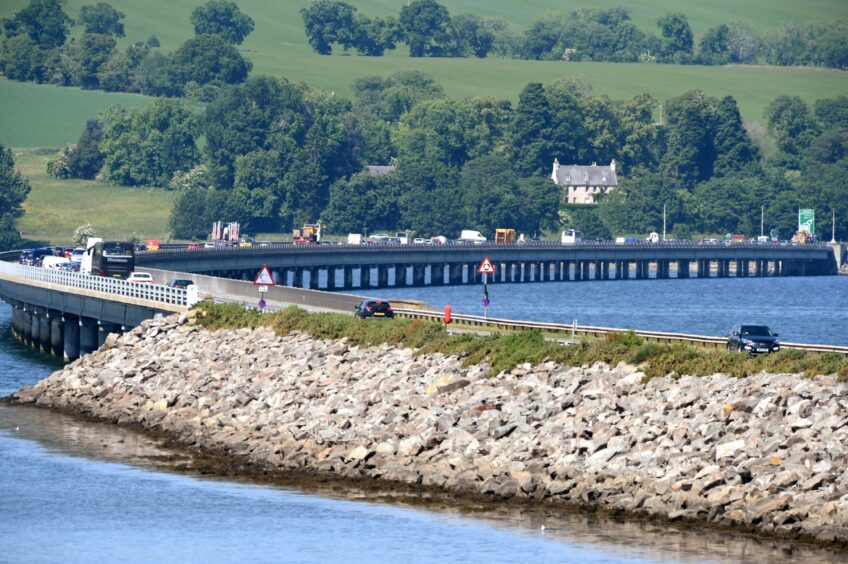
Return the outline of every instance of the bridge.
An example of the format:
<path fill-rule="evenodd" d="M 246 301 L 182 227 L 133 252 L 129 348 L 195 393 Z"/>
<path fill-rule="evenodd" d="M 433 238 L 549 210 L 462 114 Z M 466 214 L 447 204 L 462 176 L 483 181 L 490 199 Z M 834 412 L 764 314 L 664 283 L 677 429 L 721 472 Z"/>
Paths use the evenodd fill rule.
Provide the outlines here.
<path fill-rule="evenodd" d="M 299 246 L 280 244 L 265 248 L 171 249 L 140 253 L 136 262 L 140 266 L 244 280 L 251 279 L 263 264 L 268 264 L 277 284 L 300 288 L 336 290 L 394 288 L 482 283 L 477 267 L 486 255 L 496 266 L 496 274 L 488 276 L 488 284 L 563 281 L 769 276 L 803 276 L 836 274 L 836 257 L 842 253 L 827 245 L 741 244 L 731 245 L 699 245 L 690 243 L 624 244 L 605 243 L 569 245 L 535 242 L 526 244 L 440 245 L 315 245 Z"/>
<path fill-rule="evenodd" d="M 307 246 L 280 245 L 269 248 L 239 248 L 195 251 L 170 249 L 140 254 L 137 262 L 161 284 L 141 284 L 11 263 L 20 252 L 0 253 L 0 298 L 13 306 L 12 327 L 16 336 L 31 346 L 71 361 L 103 344 L 110 333 L 121 333 L 156 315 L 184 312 L 202 298 L 220 302 L 255 303 L 259 296 L 251 281 L 263 263 L 269 266 L 280 286 L 270 288 L 265 298 L 272 309 L 294 304 L 313 310 L 350 312 L 362 296 L 318 291 L 322 277 L 324 289 L 368 289 L 427 285 L 470 284 L 482 282 L 476 268 L 482 258 L 488 255 L 498 270 L 489 283 L 506 283 L 626 279 L 751 276 L 823 275 L 836 273 L 836 257 L 841 256 L 841 247 L 822 246 L 739 245 L 731 247 L 684 245 L 588 245 L 532 244 L 524 245 L 366 246 L 331 245 Z M 186 289 L 169 288 L 160 283 L 189 275 L 197 284 Z"/>

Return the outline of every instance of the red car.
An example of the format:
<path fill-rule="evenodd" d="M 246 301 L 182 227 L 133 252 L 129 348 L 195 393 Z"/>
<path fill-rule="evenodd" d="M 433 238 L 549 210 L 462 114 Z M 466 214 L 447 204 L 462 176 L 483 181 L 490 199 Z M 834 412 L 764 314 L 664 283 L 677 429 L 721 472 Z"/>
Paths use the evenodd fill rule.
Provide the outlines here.
<path fill-rule="evenodd" d="M 198 250 L 201 248 L 200 243 L 194 242 L 192 242 L 188 244 L 187 248 L 190 250 Z"/>

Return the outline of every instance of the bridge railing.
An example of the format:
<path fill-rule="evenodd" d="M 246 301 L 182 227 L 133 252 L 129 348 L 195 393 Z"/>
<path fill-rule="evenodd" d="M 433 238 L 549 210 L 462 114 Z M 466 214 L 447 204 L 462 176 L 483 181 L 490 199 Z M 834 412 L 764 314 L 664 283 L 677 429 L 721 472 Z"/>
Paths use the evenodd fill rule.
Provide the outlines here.
<path fill-rule="evenodd" d="M 187 289 L 173 288 L 158 284 L 129 282 L 125 280 L 87 275 L 77 273 L 24 265 L 0 261 L 0 273 L 10 276 L 33 281 L 43 282 L 116 295 L 147 300 L 162 303 L 180 306 L 189 306 L 197 302 L 197 288 L 191 286 Z"/>
<path fill-rule="evenodd" d="M 602 337 L 608 334 L 631 332 L 627 329 L 550 323 L 542 322 L 501 319 L 453 313 L 451 317 L 453 322 L 479 327 L 510 330 L 522 330 L 533 329 L 554 333 L 562 333 L 569 336 L 573 333 L 577 337 Z M 690 344 L 708 348 L 726 348 L 727 338 L 720 337 L 691 334 L 636 330 L 632 332 L 648 341 Z M 831 352 L 848 356 L 848 346 L 781 342 L 781 348 L 786 349 L 803 350 L 809 352 Z M 440 312 L 398 308 L 393 309 L 397 316 L 443 322 L 445 316 Z"/>

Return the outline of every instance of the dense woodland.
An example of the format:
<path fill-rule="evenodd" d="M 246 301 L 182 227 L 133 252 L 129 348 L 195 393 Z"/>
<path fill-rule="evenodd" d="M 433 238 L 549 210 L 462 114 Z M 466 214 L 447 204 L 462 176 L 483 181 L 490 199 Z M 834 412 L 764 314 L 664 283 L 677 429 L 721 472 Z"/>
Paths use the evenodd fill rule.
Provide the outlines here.
<path fill-rule="evenodd" d="M 798 207 L 816 208 L 820 218 L 836 211 L 838 237 L 848 237 L 848 98 L 823 99 L 810 106 L 798 97 L 783 96 L 771 101 L 765 117 L 777 147 L 766 160 L 743 126 L 736 100 L 691 91 L 660 102 L 646 94 L 622 101 L 592 94 L 591 85 L 575 79 L 525 85 L 516 104 L 488 97 L 454 100 L 425 72 L 408 71 L 356 80 L 352 101 L 280 77 L 247 77 L 250 66 L 234 47 L 253 29 L 253 21 L 228 0 L 211 0 L 191 14 L 196 34 L 170 55 L 160 54 L 153 39 L 116 52 L 114 37 L 123 34 L 122 15 L 106 3 L 83 7 L 76 23 L 63 12 L 60 0 L 35 0 L 4 23 L 3 70 L 39 80 L 67 77 L 68 83 L 167 95 L 141 110 L 114 108 L 90 120 L 76 143 L 62 149 L 49 163 L 47 172 L 58 178 L 93 178 L 124 186 L 146 185 L 179 192 L 170 221 L 174 238 L 205 238 L 212 220 L 240 221 L 246 232 L 285 232 L 303 223 L 319 220 L 333 233 L 410 229 L 420 236 L 455 235 L 462 229 L 478 229 L 490 235 L 496 227 L 512 227 L 529 236 L 575 226 L 590 237 L 611 237 L 660 230 L 665 206 L 669 231 L 679 239 L 699 234 L 758 233 L 763 206 L 767 225 L 785 239 L 794 232 Z M 554 158 L 565 164 L 618 163 L 619 187 L 594 206 L 561 205 L 559 189 L 549 178 Z M 11 154 L 3 153 L 0 222 L 11 238 L 26 190 L 25 181 L 14 173 Z M 371 176 L 364 167 L 377 164 L 397 166 L 392 174 Z M 601 20 L 626 25 L 627 11 L 613 10 Z M 70 25 L 85 26 L 79 39 L 67 40 Z M 30 59 L 11 49 L 22 44 L 39 56 Z M 303 14 L 322 6 L 345 9 L 340 2 L 318 2 Z M 350 40 L 330 35 L 320 49 Z M 420 10 L 436 3 L 418 0 L 406 8 Z M 435 55 L 430 38 L 417 54 Z M 345 11 L 356 25 L 366 25 L 353 9 Z M 689 29 L 679 17 L 669 28 Z M 601 17 L 599 11 L 584 11 L 582 17 Z M 202 107 L 178 96 L 207 101 Z M 662 102 L 662 123 L 656 110 Z"/>

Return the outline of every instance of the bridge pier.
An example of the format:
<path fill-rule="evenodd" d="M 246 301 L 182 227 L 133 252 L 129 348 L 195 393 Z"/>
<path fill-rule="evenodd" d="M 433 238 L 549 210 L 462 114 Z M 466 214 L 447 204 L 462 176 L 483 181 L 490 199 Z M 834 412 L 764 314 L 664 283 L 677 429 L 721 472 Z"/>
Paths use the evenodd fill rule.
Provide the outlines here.
<path fill-rule="evenodd" d="M 48 312 L 50 325 L 50 353 L 54 356 L 63 358 L 64 354 L 64 325 L 60 311 L 54 310 L 49 310 Z"/>
<path fill-rule="evenodd" d="M 463 281 L 463 271 L 464 265 L 461 263 L 450 263 L 449 266 L 449 285 L 462 285 Z"/>
<path fill-rule="evenodd" d="M 80 317 L 79 323 L 80 325 L 80 354 L 83 355 L 90 353 L 97 349 L 98 333 L 97 321 L 94 319 L 86 317 Z"/>
<path fill-rule="evenodd" d="M 445 266 L 442 262 L 437 264 L 432 264 L 430 268 L 431 279 L 430 281 L 431 285 L 435 285 L 440 286 L 445 284 Z"/>
<path fill-rule="evenodd" d="M 414 264 L 412 268 L 412 286 L 417 287 L 421 287 L 425 286 L 425 265 L 421 264 Z"/>
<path fill-rule="evenodd" d="M 64 337 L 63 342 L 64 356 L 65 360 L 72 362 L 80 357 L 80 329 L 81 323 L 78 317 L 67 314 L 62 318 L 64 327 Z"/>
<path fill-rule="evenodd" d="M 389 273 L 389 269 L 388 265 L 379 265 L 377 268 L 377 287 L 382 288 L 388 288 Z"/>
<path fill-rule="evenodd" d="M 343 266 L 343 284 L 342 288 L 346 290 L 353 288 L 353 266 Z"/>
<path fill-rule="evenodd" d="M 403 288 L 407 286 L 407 265 L 402 264 L 400 265 L 395 265 L 393 269 L 394 273 L 394 287 L 399 288 Z"/>
<path fill-rule="evenodd" d="M 121 326 L 115 324 L 97 321 L 97 335 L 98 347 L 104 344 L 109 334 L 121 334 Z"/>
<path fill-rule="evenodd" d="M 320 270 L 316 267 L 309 269 L 309 282 L 308 289 L 312 289 L 315 290 L 319 289 L 319 276 Z"/>
<path fill-rule="evenodd" d="M 336 280 L 337 270 L 335 266 L 331 266 L 326 269 L 326 290 L 335 290 L 337 286 Z"/>
<path fill-rule="evenodd" d="M 41 321 L 42 313 L 37 307 L 33 307 L 31 318 L 30 346 L 36 349 L 41 349 Z"/>

